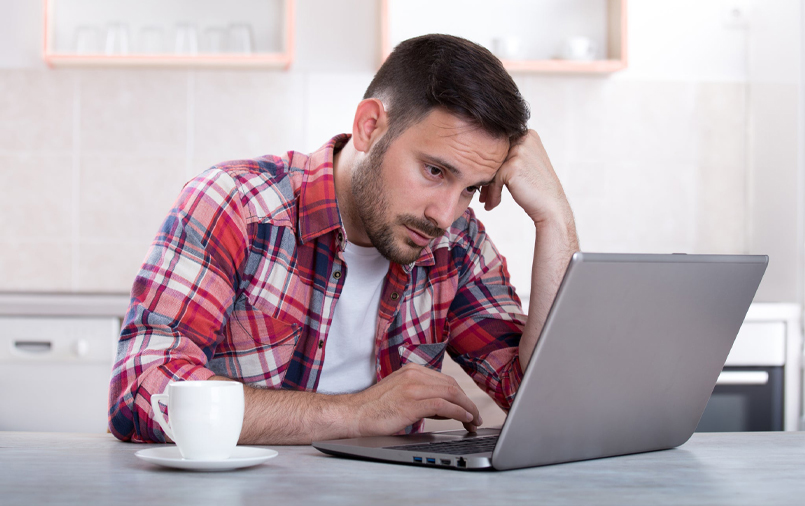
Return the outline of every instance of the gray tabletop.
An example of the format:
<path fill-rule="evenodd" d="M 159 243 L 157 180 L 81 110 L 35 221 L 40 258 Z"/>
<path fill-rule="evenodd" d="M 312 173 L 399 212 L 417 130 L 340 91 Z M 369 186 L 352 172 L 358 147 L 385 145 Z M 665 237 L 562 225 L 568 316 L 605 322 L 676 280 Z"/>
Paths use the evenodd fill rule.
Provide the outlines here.
<path fill-rule="evenodd" d="M 0 503 L 4 505 L 29 504 L 165 504 L 224 505 L 257 504 L 289 505 L 296 504 L 463 504 L 723 504 L 734 505 L 805 504 L 805 433 L 741 433 L 695 434 L 688 443 L 676 449 L 650 453 L 504 472 L 468 472 L 340 459 L 322 454 L 311 447 L 273 447 L 280 455 L 256 467 L 226 472 L 205 473 L 167 469 L 143 462 L 133 454 L 146 446 L 120 442 L 108 435 L 0 432 Z"/>

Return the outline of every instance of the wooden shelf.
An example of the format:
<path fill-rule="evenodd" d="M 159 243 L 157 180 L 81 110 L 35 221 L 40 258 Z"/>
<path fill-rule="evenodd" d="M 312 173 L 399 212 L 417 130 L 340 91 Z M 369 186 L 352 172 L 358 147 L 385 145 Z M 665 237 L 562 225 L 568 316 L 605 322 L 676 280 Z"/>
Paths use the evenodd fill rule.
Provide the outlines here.
<path fill-rule="evenodd" d="M 606 46 L 606 58 L 584 61 L 552 58 L 536 59 L 502 59 L 505 68 L 511 72 L 590 74 L 606 74 L 616 72 L 628 67 L 627 0 L 599 0 L 605 4 L 606 18 L 600 21 L 606 24 L 604 45 Z M 405 38 L 431 32 L 447 33 L 465 37 L 483 44 L 483 41 L 467 35 L 460 30 L 451 30 L 449 25 L 452 20 L 434 20 L 432 11 L 426 23 L 416 34 L 418 26 L 412 28 L 410 23 L 406 24 L 405 36 L 396 41 L 394 34 L 395 12 L 399 12 L 400 7 L 394 9 L 391 4 L 396 0 L 381 0 L 381 64 L 396 44 Z M 430 0 L 430 4 L 452 2 L 456 4 L 455 12 L 468 8 L 466 2 L 458 0 Z M 488 20 L 479 14 L 478 25 L 489 32 Z M 406 8 L 417 8 L 409 1 L 404 4 Z M 539 30 L 539 23 L 534 23 L 534 28 Z M 567 36 L 578 35 L 569 32 Z"/>
<path fill-rule="evenodd" d="M 295 41 L 295 0 L 281 0 L 282 20 L 278 24 L 282 32 L 278 37 L 282 46 L 278 51 L 257 51 L 249 53 L 229 53 L 225 52 L 215 53 L 180 54 L 164 52 L 160 53 L 141 53 L 113 54 L 68 52 L 55 44 L 54 29 L 59 4 L 64 4 L 64 0 L 45 0 L 43 58 L 50 67 L 86 66 L 105 67 L 182 67 L 277 68 L 288 69 L 293 62 Z M 253 0 L 259 3 L 265 0 Z"/>

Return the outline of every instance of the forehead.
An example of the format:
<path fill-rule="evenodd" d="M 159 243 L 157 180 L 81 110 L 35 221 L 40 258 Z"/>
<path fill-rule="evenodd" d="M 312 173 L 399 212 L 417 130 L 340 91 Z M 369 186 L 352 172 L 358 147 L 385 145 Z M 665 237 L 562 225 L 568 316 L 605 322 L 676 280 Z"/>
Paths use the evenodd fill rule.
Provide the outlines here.
<path fill-rule="evenodd" d="M 397 140 L 406 148 L 423 155 L 447 161 L 462 172 L 476 173 L 480 176 L 494 174 L 505 161 L 509 148 L 508 138 L 493 136 L 476 125 L 472 124 L 464 119 L 441 109 L 434 109 L 424 119 L 407 129 Z"/>

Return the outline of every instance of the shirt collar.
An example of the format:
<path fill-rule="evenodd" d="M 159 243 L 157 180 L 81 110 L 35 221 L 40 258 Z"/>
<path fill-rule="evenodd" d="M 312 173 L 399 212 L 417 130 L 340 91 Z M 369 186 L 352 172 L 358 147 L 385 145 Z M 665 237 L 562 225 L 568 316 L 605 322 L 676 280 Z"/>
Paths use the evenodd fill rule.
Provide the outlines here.
<path fill-rule="evenodd" d="M 300 191 L 299 202 L 298 226 L 300 242 L 304 243 L 321 235 L 343 227 L 338 209 L 334 182 L 333 167 L 334 152 L 342 147 L 350 138 L 350 134 L 341 134 L 334 137 L 318 150 L 309 155 Z"/>

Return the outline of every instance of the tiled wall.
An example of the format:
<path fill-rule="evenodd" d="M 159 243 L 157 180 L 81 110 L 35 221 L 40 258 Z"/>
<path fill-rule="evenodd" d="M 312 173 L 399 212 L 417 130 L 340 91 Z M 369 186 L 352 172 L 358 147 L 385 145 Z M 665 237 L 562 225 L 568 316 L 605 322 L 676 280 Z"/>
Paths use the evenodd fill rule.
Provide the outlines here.
<path fill-rule="evenodd" d="M 370 72 L 139 70 L 0 70 L 0 165 L 4 177 L 0 190 L 0 290 L 126 292 L 152 238 L 184 182 L 210 165 L 227 159 L 317 148 L 335 133 L 349 130 L 354 107 L 372 76 Z M 699 252 L 743 252 L 746 248 L 746 84 L 673 82 L 587 77 L 551 77 L 515 76 L 532 109 L 532 125 L 541 135 L 575 211 L 583 249 L 592 251 Z M 529 221 L 510 199 L 490 214 L 476 206 L 492 237 L 507 256 L 516 284 L 527 293 L 534 233 Z"/>
<path fill-rule="evenodd" d="M 378 57 L 378 2 L 367 0 L 297 0 L 297 53 L 291 71 L 46 69 L 40 58 L 42 3 L 0 0 L 0 193 L 0 291 L 127 292 L 152 237 L 185 181 L 218 161 L 295 149 L 312 151 L 336 133 L 349 130 L 354 108 L 375 71 Z M 514 76 L 533 109 L 531 126 L 539 132 L 575 210 L 582 248 L 586 251 L 768 253 L 772 259 L 756 300 L 802 300 L 802 189 L 798 181 L 800 53 L 802 7 L 800 0 L 750 1 L 739 3 L 750 11 L 749 30 L 723 25 L 733 3 L 728 0 L 633 0 L 629 2 L 629 69 L 610 76 Z M 509 198 L 494 212 L 478 211 L 499 248 L 507 255 L 516 286 L 527 293 L 534 234 L 533 227 Z"/>

